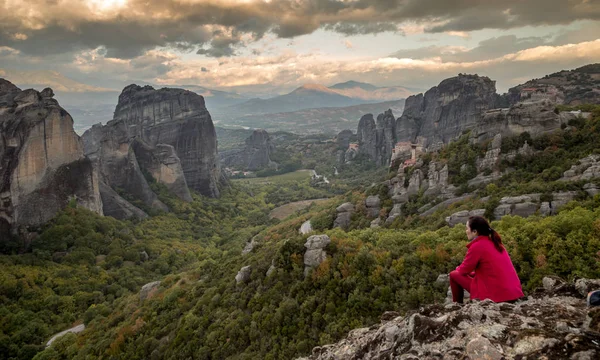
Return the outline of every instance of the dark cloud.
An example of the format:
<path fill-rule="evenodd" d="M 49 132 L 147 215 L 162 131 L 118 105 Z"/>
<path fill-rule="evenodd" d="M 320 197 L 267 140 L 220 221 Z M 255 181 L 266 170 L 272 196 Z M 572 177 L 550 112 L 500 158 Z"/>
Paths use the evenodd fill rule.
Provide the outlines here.
<path fill-rule="evenodd" d="M 399 25 L 407 21 L 433 25 L 426 27 L 427 32 L 468 31 L 490 28 L 501 29 L 530 25 L 537 26 L 541 25 L 564 24 L 583 19 L 600 20 L 600 0 L 479 0 L 364 0 L 352 1 L 330 0 L 273 0 L 269 2 L 260 1 L 241 4 L 230 0 L 199 0 L 195 3 L 170 0 L 129 0 L 127 8 L 100 16 L 93 15 L 84 0 L 72 3 L 42 0 L 30 0 L 8 8 L 8 2 L 0 16 L 0 46 L 9 46 L 31 55 L 57 54 L 77 50 L 105 47 L 109 57 L 133 58 L 152 48 L 169 47 L 187 51 L 196 50 L 210 56 L 232 56 L 237 47 L 262 38 L 268 32 L 283 38 L 290 38 L 311 33 L 320 28 L 349 35 L 396 31 Z M 220 28 L 229 36 L 214 42 L 214 30 Z"/>
<path fill-rule="evenodd" d="M 373 22 L 371 23 L 339 23 L 327 25 L 326 24 L 325 29 L 330 30 L 347 35 L 357 35 L 378 33 L 387 32 L 397 32 L 397 25 L 393 23 L 389 22 Z"/>

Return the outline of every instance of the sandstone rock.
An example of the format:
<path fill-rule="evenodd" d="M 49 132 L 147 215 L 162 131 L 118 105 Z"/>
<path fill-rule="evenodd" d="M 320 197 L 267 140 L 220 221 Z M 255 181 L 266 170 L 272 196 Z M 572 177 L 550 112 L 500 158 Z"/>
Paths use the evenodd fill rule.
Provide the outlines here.
<path fill-rule="evenodd" d="M 383 114 L 379 114 L 376 122 L 371 114 L 367 114 L 362 117 L 359 122 L 357 133 L 359 145 L 359 152 L 365 154 L 378 165 L 385 165 L 390 163 L 393 148 L 397 142 L 396 135 L 396 121 L 391 110 L 387 110 Z"/>
<path fill-rule="evenodd" d="M 132 144 L 133 140 L 127 125 L 124 121 L 111 121 L 105 126 L 95 125 L 84 133 L 82 137 L 84 145 L 85 154 L 91 159 L 99 173 L 99 181 L 113 189 L 120 189 L 140 200 L 149 207 L 168 212 L 166 205 L 162 203 L 151 189 L 140 167 Z M 119 212 L 112 211 L 108 208 L 104 210 L 107 215 L 122 219 L 124 217 L 118 217 Z M 126 201 L 122 198 L 114 202 L 121 204 Z M 108 189 L 103 189 L 102 192 Z"/>
<path fill-rule="evenodd" d="M 336 210 L 338 213 L 345 212 L 353 212 L 354 210 L 354 206 L 352 203 L 348 202 L 345 203 L 337 207 Z"/>
<path fill-rule="evenodd" d="M 434 162 L 430 162 L 428 172 L 428 188 L 423 195 L 428 196 L 434 196 L 439 194 L 447 187 L 448 183 L 448 166 L 444 165 L 439 171 L 438 168 L 440 165 Z"/>
<path fill-rule="evenodd" d="M 139 294 L 140 298 L 140 301 L 144 301 L 144 300 L 152 297 L 160 285 L 162 281 L 155 281 L 146 284 L 142 287 Z"/>
<path fill-rule="evenodd" d="M 250 280 L 251 270 L 251 266 L 249 265 L 241 268 L 237 274 L 235 278 L 236 283 L 238 284 L 247 282 Z"/>
<path fill-rule="evenodd" d="M 313 231 L 310 220 L 306 220 L 301 226 L 299 230 L 300 233 L 303 234 L 307 234 Z"/>
<path fill-rule="evenodd" d="M 513 209 L 512 211 L 512 215 L 514 215 L 523 217 L 527 217 L 532 215 L 536 213 L 538 209 L 538 205 L 536 203 L 528 202 L 524 203 L 515 204 Z"/>
<path fill-rule="evenodd" d="M 466 354 L 470 360 L 499 360 L 504 359 L 503 355 L 490 343 L 490 341 L 483 337 L 478 337 L 471 340 L 467 345 L 466 350 Z"/>
<path fill-rule="evenodd" d="M 152 147 L 137 138 L 132 144 L 134 152 L 141 168 L 146 170 L 157 182 L 165 185 L 169 191 L 184 201 L 191 202 L 192 198 L 186 181 L 179 157 L 177 155 L 173 146 L 165 144 L 158 144 L 154 147 Z"/>
<path fill-rule="evenodd" d="M 366 200 L 365 199 L 365 204 L 367 207 L 371 207 L 375 208 L 376 207 L 380 207 L 380 199 L 378 195 L 373 195 L 375 196 L 368 196 Z"/>
<path fill-rule="evenodd" d="M 338 147 L 345 150 L 348 149 L 351 139 L 354 135 L 352 131 L 347 129 L 346 130 L 342 130 L 336 137 L 336 142 L 338 145 Z"/>
<path fill-rule="evenodd" d="M 52 90 L 46 89 L 43 95 L 32 89 L 23 91 L 4 79 L 0 80 L 0 231 L 9 232 L 17 232 L 18 227 L 38 226 L 51 219 L 73 199 L 81 206 L 102 214 L 102 204 L 99 187 L 98 174 L 94 171 L 91 161 L 84 156 L 80 137 L 73 131 L 73 119 L 51 96 Z M 0 233 L 0 237 L 9 235 Z"/>
<path fill-rule="evenodd" d="M 395 204 L 388 215 L 388 217 L 386 220 L 386 224 L 388 224 L 392 223 L 395 219 L 397 217 L 402 215 L 402 205 L 400 204 Z"/>
<path fill-rule="evenodd" d="M 376 228 L 380 227 L 381 223 L 381 219 L 379 218 L 375 218 L 377 219 L 372 220 L 370 224 L 370 228 Z"/>
<path fill-rule="evenodd" d="M 270 157 L 274 150 L 274 146 L 271 142 L 269 135 L 264 129 L 255 129 L 250 137 L 245 140 L 245 147 L 240 150 L 236 150 L 221 156 L 221 162 L 224 166 L 240 168 L 245 170 L 256 171 L 272 166 L 273 164 Z"/>
<path fill-rule="evenodd" d="M 167 144 L 173 146 L 182 166 L 186 181 L 189 187 L 207 196 L 218 197 L 219 193 L 218 185 L 221 178 L 220 166 L 218 157 L 216 133 L 210 115 L 205 106 L 203 97 L 192 92 L 180 89 L 164 88 L 157 90 L 149 86 L 128 85 L 119 96 L 119 101 L 114 114 L 114 120 L 124 122 L 128 128 L 132 136 L 136 136 L 151 146 L 159 144 Z"/>
<path fill-rule="evenodd" d="M 473 129 L 480 120 L 482 111 L 495 108 L 496 98 L 495 83 L 488 78 L 475 75 L 461 75 L 442 81 L 439 85 L 430 89 L 423 95 L 421 94 L 407 98 L 403 115 L 396 121 L 397 141 L 409 141 L 414 142 L 417 134 L 427 139 L 425 145 L 429 147 L 436 143 L 447 143 L 461 135 L 464 130 Z"/>
<path fill-rule="evenodd" d="M 380 199 L 378 195 L 374 195 L 376 196 L 369 196 L 365 201 L 365 203 L 367 211 L 367 216 L 374 218 L 379 216 L 380 208 Z"/>
<path fill-rule="evenodd" d="M 334 228 L 339 227 L 343 229 L 347 229 L 350 224 L 351 220 L 352 212 L 341 212 L 343 213 L 339 213 L 334 221 L 334 225 L 333 226 Z"/>
<path fill-rule="evenodd" d="M 327 254 L 323 249 L 331 242 L 330 238 L 326 235 L 314 235 L 309 237 L 304 245 L 307 249 L 304 255 L 304 262 L 305 266 L 304 275 L 306 276 L 312 268 L 319 266 L 322 262 L 326 260 Z"/>
<path fill-rule="evenodd" d="M 497 109 L 489 110 L 483 113 L 482 119 L 477 125 L 475 129 L 475 133 L 480 141 L 490 137 L 492 134 L 513 135 L 517 135 L 526 132 L 533 134 L 541 134 L 559 129 L 562 122 L 560 116 L 554 112 L 555 103 L 549 100 L 545 99 L 543 100 L 524 103 L 516 103 L 508 109 Z"/>
<path fill-rule="evenodd" d="M 361 117 L 358 126 L 357 133 L 359 148 L 359 152 L 367 155 L 371 159 L 375 161 L 377 157 L 376 126 L 375 121 L 372 114 L 366 114 Z"/>
<path fill-rule="evenodd" d="M 446 217 L 446 221 L 450 227 L 452 227 L 458 224 L 465 224 L 471 216 L 483 216 L 485 213 L 485 209 L 470 210 L 472 211 L 465 210 L 454 213 L 448 217 Z"/>
<path fill-rule="evenodd" d="M 105 216 L 111 216 L 117 219 L 127 219 L 132 218 L 143 219 L 149 217 L 144 211 L 133 205 L 119 195 L 109 186 L 102 182 L 100 182 L 99 186 L 103 206 L 102 209 Z"/>
<path fill-rule="evenodd" d="M 584 185 L 583 189 L 592 197 L 600 193 L 600 189 L 596 184 L 592 183 L 588 183 Z"/>

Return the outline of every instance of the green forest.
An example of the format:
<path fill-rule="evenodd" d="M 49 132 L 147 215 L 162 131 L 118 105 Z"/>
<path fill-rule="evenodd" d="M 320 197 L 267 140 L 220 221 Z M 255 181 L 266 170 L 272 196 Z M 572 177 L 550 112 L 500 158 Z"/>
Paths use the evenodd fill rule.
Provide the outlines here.
<path fill-rule="evenodd" d="M 422 305 L 444 301 L 447 289 L 436 285 L 435 278 L 454 269 L 463 260 L 467 242 L 464 224 L 449 228 L 443 219 L 451 213 L 477 205 L 492 206 L 502 196 L 535 192 L 546 194 L 563 189 L 578 191 L 580 196 L 549 218 L 536 215 L 526 218 L 507 216 L 491 224 L 502 236 L 527 294 L 539 285 L 544 276 L 600 278 L 600 194 L 590 198 L 582 189 L 583 183 L 558 181 L 560 175 L 587 155 L 600 153 L 600 110 L 596 106 L 591 120 L 576 120 L 557 132 L 533 138 L 528 134 L 503 140 L 503 150 L 517 149 L 526 142 L 540 152 L 498 166 L 515 169 L 494 183 L 471 190 L 465 183 L 474 176 L 468 166 L 487 146 L 469 143 L 467 135 L 424 160 L 447 162 L 451 181 L 461 191 L 475 194 L 473 199 L 453 204 L 424 218 L 414 210 L 430 200 L 419 194 L 406 203 L 403 214 L 389 225 L 370 229 L 364 206 L 366 195 L 381 194 L 383 214 L 393 205 L 381 182 L 391 177 L 387 169 L 377 169 L 364 159 L 339 167 L 340 174 L 330 187 L 314 187 L 309 179 L 275 182 L 231 182 L 218 200 L 194 194 L 192 203 L 182 202 L 154 183 L 161 199 L 172 212 L 155 214 L 144 221 L 118 221 L 71 205 L 30 239 L 3 241 L 0 262 L 0 358 L 13 359 L 289 359 L 309 354 L 313 347 L 337 341 L 353 329 L 378 323 L 382 313 L 391 310 L 405 313 Z M 327 234 L 332 240 L 326 249 L 327 259 L 305 277 L 303 259 L 307 236 L 297 231 L 305 220 L 311 220 L 316 234 Z M 307 153 L 288 149 L 279 154 L 302 154 L 301 164 L 312 163 L 323 173 L 330 172 L 335 161 L 335 144 L 322 143 Z M 281 221 L 269 217 L 270 210 L 284 202 L 329 197 L 325 203 L 310 207 Z M 333 227 L 336 206 L 348 201 L 358 205 L 348 231 Z M 83 333 L 61 336 L 47 349 L 45 344 L 52 335 L 81 323 L 87 327 Z M 156 280 L 162 281 L 156 293 L 142 301 L 138 293 L 143 285 Z M 235 277 L 242 266 L 251 265 L 250 279 L 236 284 Z M 242 256 L 242 248 L 253 238 L 257 244 L 251 253 Z M 487 196 L 491 197 L 485 205 L 480 199 Z"/>

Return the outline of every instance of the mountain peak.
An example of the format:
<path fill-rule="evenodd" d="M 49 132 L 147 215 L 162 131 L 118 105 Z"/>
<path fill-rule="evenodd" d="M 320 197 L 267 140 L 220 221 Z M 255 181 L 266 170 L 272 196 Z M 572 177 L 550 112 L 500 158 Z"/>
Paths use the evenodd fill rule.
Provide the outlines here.
<path fill-rule="evenodd" d="M 310 84 L 305 84 L 300 87 L 296 89 L 291 93 L 293 93 L 305 91 L 316 91 L 329 93 L 333 93 L 334 91 L 327 87 L 323 85 L 314 83 L 308 83 Z"/>
<path fill-rule="evenodd" d="M 359 82 L 351 80 L 346 82 L 336 84 L 329 87 L 331 89 L 345 89 L 360 88 L 362 89 L 372 91 L 370 90 L 375 90 L 379 87 L 377 87 L 371 84 Z"/>

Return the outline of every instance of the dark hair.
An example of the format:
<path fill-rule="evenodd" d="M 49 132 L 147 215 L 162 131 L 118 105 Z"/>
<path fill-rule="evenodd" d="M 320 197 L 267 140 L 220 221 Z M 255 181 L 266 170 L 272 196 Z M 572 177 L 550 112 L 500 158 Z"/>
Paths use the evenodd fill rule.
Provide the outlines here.
<path fill-rule="evenodd" d="M 500 235 L 492 228 L 486 219 L 480 216 L 473 216 L 468 219 L 468 224 L 472 232 L 476 230 L 478 235 L 487 236 L 491 240 L 498 251 L 502 252 L 504 249 Z"/>

